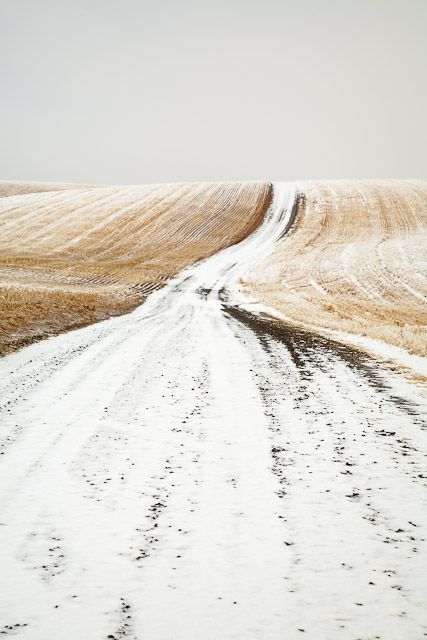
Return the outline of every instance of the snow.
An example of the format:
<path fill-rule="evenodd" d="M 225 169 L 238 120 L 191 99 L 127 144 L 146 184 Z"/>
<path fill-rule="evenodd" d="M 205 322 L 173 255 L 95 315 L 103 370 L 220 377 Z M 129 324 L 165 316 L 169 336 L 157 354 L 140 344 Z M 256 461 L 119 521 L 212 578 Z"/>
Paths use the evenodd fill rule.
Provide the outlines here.
<path fill-rule="evenodd" d="M 313 278 L 309 278 L 308 281 L 313 287 L 315 289 L 322 295 L 326 295 L 326 292 L 322 286 Z"/>
<path fill-rule="evenodd" d="M 262 324 L 257 332 L 243 316 L 245 305 L 253 312 L 263 311 L 245 299 L 236 282 L 254 261 L 269 253 L 290 224 L 295 195 L 289 186 L 278 184 L 265 222 L 246 240 L 181 273 L 131 314 L 38 343 L 0 361 L 2 433 L 0 463 L 0 562 L 1 568 L 0 633 L 32 640 L 120 639 L 189 640 L 301 638 L 421 638 L 426 631 L 426 551 L 423 530 L 427 523 L 425 484 L 426 441 L 421 419 L 427 404 L 414 385 L 366 358 L 350 363 L 326 341 L 315 348 L 296 333 L 277 339 Z"/>

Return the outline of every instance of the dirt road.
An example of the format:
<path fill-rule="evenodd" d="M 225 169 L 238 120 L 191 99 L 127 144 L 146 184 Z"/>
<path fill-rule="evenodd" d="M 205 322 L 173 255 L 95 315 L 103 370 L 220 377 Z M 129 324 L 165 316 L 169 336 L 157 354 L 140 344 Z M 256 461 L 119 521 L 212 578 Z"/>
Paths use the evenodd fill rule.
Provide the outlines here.
<path fill-rule="evenodd" d="M 417 387 L 352 349 L 250 313 L 250 305 L 241 305 L 234 282 L 256 260 L 268 253 L 290 224 L 295 196 L 284 185 L 276 185 L 273 203 L 264 222 L 252 236 L 178 276 L 133 313 L 37 344 L 0 361 L 2 418 L 0 468 L 0 634 L 34 640 L 174 640 L 263 639 L 422 640 L 427 634 L 426 591 L 427 553 L 425 537 L 427 524 L 425 403 Z"/>

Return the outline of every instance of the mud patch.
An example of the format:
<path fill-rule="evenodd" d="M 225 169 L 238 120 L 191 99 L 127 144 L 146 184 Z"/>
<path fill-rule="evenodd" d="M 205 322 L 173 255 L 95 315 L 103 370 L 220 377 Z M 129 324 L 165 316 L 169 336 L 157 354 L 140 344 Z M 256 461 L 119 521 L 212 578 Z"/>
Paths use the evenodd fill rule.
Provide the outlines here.
<path fill-rule="evenodd" d="M 324 371 L 326 355 L 326 361 L 338 358 L 357 374 L 363 377 L 370 387 L 385 395 L 387 399 L 405 413 L 420 421 L 419 408 L 407 398 L 399 397 L 387 384 L 383 375 L 389 373 L 387 368 L 373 358 L 350 346 L 341 343 L 304 329 L 276 320 L 265 314 L 256 315 L 236 306 L 232 306 L 223 302 L 222 306 L 225 313 L 230 317 L 245 325 L 249 329 L 255 333 L 264 347 L 268 349 L 268 339 L 272 339 L 285 345 L 295 365 L 299 370 L 302 378 L 310 378 L 313 365 Z M 225 300 L 224 293 L 220 299 Z"/>

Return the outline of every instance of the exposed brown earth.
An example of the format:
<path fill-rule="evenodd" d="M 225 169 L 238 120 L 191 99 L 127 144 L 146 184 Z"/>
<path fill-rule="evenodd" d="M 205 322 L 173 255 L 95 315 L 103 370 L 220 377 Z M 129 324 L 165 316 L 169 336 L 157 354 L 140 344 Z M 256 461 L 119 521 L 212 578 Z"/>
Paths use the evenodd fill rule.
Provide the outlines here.
<path fill-rule="evenodd" d="M 427 355 L 427 183 L 413 180 L 401 181 L 342 181 L 308 181 L 298 185 L 298 203 L 295 223 L 287 235 L 280 240 L 274 252 L 248 274 L 244 281 L 249 292 L 256 298 L 271 307 L 277 309 L 294 322 L 308 324 L 313 327 L 343 331 L 378 339 L 401 347 L 414 354 Z"/>
<path fill-rule="evenodd" d="M 266 183 L 231 183 L 152 185 L 132 187 L 91 187 L 71 188 L 61 185 L 37 185 L 24 183 L 20 191 L 18 183 L 4 183 L 0 204 L 0 353 L 7 353 L 39 339 L 132 310 L 143 301 L 147 294 L 186 267 L 242 239 L 258 226 L 270 202 L 272 188 Z"/>

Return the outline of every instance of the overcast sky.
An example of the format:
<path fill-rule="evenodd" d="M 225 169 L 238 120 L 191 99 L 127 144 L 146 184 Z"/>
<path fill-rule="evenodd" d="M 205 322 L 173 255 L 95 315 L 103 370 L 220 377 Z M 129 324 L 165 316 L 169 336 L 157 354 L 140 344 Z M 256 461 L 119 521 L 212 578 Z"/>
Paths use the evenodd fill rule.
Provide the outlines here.
<path fill-rule="evenodd" d="M 427 177 L 427 0 L 0 0 L 0 46 L 1 102 L 0 179 L 108 183 L 137 183 L 206 180 L 296 179 L 322 177 Z"/>

